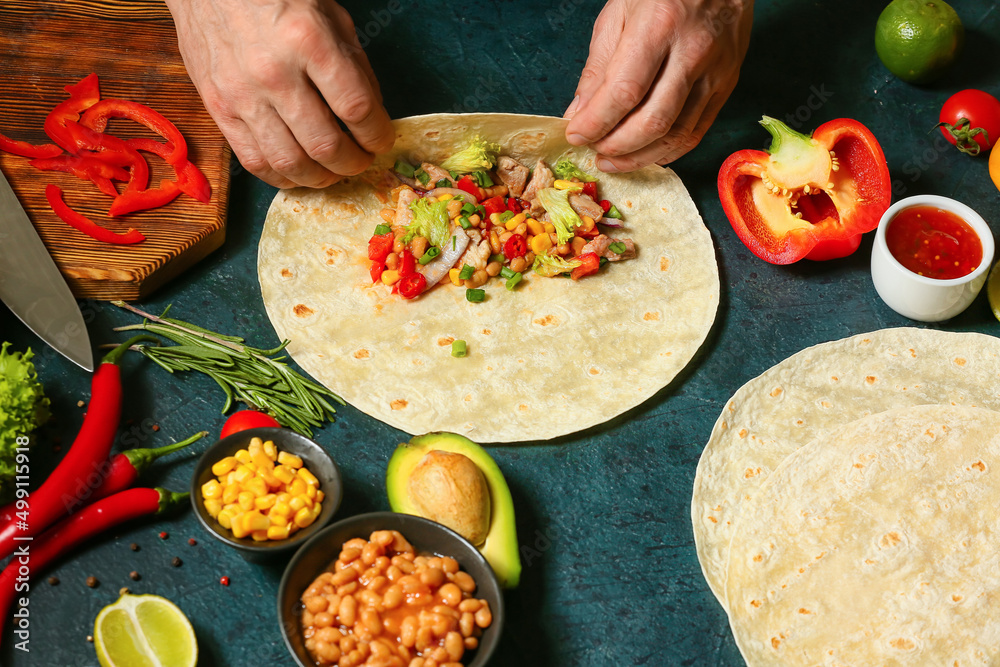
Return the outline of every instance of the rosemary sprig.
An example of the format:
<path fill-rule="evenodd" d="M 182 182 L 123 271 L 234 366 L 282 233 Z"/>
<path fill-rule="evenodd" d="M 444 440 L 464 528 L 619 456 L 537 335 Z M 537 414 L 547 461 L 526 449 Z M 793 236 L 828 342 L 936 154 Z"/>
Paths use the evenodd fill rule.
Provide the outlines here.
<path fill-rule="evenodd" d="M 333 420 L 334 408 L 329 399 L 343 406 L 345 401 L 325 387 L 301 375 L 283 363 L 288 356 L 278 356 L 290 342 L 286 339 L 276 348 L 264 349 L 247 346 L 241 337 L 220 334 L 181 320 L 166 317 L 169 306 L 160 317 L 145 312 L 123 301 L 112 301 L 114 305 L 143 317 L 143 323 L 118 327 L 114 331 L 142 330 L 172 340 L 174 345 L 138 345 L 131 347 L 170 373 L 177 371 L 197 371 L 209 376 L 221 387 L 226 397 L 221 413 L 226 415 L 235 401 L 242 401 L 252 408 L 270 413 L 279 423 L 307 436 L 312 436 L 312 428 Z"/>

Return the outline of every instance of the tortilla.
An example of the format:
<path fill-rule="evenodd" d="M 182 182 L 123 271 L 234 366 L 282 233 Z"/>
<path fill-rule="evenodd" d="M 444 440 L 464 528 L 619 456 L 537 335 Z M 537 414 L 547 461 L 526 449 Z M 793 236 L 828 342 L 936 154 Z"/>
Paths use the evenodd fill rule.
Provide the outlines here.
<path fill-rule="evenodd" d="M 729 546 L 741 509 L 785 458 L 824 431 L 859 418 L 893 408 L 925 404 L 954 404 L 1000 410 L 1000 340 L 989 335 L 908 328 L 876 331 L 812 347 L 791 356 L 737 390 L 718 419 L 699 462 L 693 490 L 692 519 L 699 562 L 713 592 L 725 607 L 725 575 Z"/>
<path fill-rule="evenodd" d="M 731 626 L 747 665 L 996 665 L 1000 659 L 1000 535 L 995 528 L 997 506 L 1000 502 L 1000 414 L 986 409 L 934 405 L 905 408 L 873 415 L 829 431 L 785 459 L 748 503 L 731 542 L 727 584 Z"/>
<path fill-rule="evenodd" d="M 593 150 L 573 148 L 563 139 L 566 121 L 557 118 L 503 114 L 438 114 L 396 120 L 397 142 L 392 152 L 379 158 L 369 171 L 320 191 L 300 189 L 279 192 L 270 206 L 259 246 L 258 271 L 265 308 L 278 336 L 292 340 L 288 350 L 303 369 L 362 411 L 412 435 L 439 430 L 459 433 L 479 442 L 508 442 L 549 439 L 591 427 L 637 406 L 668 384 L 693 357 L 712 327 L 719 300 L 719 278 L 712 240 L 683 184 L 673 171 L 653 166 L 633 173 L 600 176 L 599 191 L 621 209 L 626 227 L 611 235 L 635 239 L 637 258 L 607 266 L 597 275 L 578 281 L 527 275 L 515 291 L 506 290 L 502 281 L 490 282 L 484 303 L 467 303 L 464 288 L 441 285 L 408 302 L 383 285 L 371 286 L 366 248 L 384 206 L 385 185 L 376 185 L 398 156 L 436 163 L 461 148 L 475 135 L 502 144 L 503 152 L 532 167 L 539 156 L 551 164 L 565 156 L 595 175 Z M 458 339 L 467 341 L 468 357 L 451 357 L 451 342 Z"/>

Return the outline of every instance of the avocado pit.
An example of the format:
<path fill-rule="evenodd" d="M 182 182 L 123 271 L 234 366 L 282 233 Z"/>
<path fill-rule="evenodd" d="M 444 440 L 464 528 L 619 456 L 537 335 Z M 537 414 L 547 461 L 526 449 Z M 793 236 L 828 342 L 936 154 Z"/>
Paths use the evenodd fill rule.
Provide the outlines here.
<path fill-rule="evenodd" d="M 423 516 L 451 528 L 478 547 L 484 543 L 489 532 L 491 512 L 489 490 L 485 477 L 479 467 L 463 454 L 438 450 L 433 450 L 425 454 L 413 471 L 408 482 L 408 491 L 411 501 Z"/>

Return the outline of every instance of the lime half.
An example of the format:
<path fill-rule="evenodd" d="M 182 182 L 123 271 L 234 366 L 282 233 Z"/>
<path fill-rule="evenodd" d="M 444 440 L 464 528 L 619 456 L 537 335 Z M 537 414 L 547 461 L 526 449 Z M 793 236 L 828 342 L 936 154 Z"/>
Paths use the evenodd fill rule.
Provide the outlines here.
<path fill-rule="evenodd" d="M 989 303 L 995 317 L 1000 321 L 1000 262 L 997 262 L 991 270 L 987 284 L 987 294 Z"/>
<path fill-rule="evenodd" d="M 173 603 L 162 597 L 154 595 L 133 595 L 126 592 L 117 602 L 102 609 L 95 620 L 94 641 L 99 662 L 102 667 L 196 667 L 198 653 L 197 643 L 193 627 L 182 611 Z"/>

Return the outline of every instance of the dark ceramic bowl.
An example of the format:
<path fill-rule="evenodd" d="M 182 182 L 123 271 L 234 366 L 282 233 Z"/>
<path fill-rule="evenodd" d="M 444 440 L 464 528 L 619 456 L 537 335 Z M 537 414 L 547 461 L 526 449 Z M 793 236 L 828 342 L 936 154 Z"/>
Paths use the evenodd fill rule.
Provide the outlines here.
<path fill-rule="evenodd" d="M 288 648 L 300 667 L 316 667 L 305 647 L 301 625 L 301 595 L 320 574 L 332 568 L 345 542 L 358 537 L 368 539 L 372 532 L 379 530 L 397 530 L 410 542 L 419 554 L 449 556 L 457 560 L 462 570 L 471 575 L 478 586 L 473 596 L 489 603 L 493 619 L 491 625 L 483 631 L 478 648 L 466 654 L 466 667 L 485 667 L 499 642 L 505 615 L 501 588 L 491 567 L 479 551 L 468 541 L 447 527 L 420 517 L 390 512 L 376 512 L 350 517 L 339 521 L 319 532 L 295 554 L 287 566 L 279 586 L 277 603 L 282 635 Z"/>
<path fill-rule="evenodd" d="M 340 473 L 337 465 L 328 453 L 314 441 L 289 429 L 272 427 L 260 427 L 246 430 L 232 434 L 216 442 L 204 452 L 194 472 L 191 484 L 190 497 L 196 516 L 204 528 L 215 538 L 237 549 L 244 558 L 253 561 L 266 561 L 288 555 L 322 530 L 337 510 L 341 502 L 343 490 Z M 304 465 L 320 482 L 319 488 L 324 492 L 323 509 L 314 523 L 307 528 L 301 529 L 285 540 L 257 542 L 250 538 L 237 538 L 210 516 L 204 505 L 201 488 L 203 484 L 215 478 L 210 469 L 216 462 L 247 447 L 254 436 L 264 441 L 273 441 L 278 450 L 299 456 L 303 461 Z"/>

